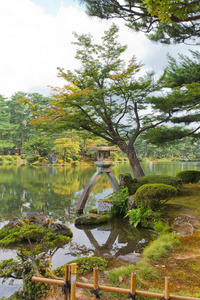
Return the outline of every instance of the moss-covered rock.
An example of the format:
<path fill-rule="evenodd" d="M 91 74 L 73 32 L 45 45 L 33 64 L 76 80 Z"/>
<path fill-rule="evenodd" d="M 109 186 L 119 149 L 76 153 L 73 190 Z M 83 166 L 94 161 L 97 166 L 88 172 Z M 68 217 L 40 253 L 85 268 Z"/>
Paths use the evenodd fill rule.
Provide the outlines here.
<path fill-rule="evenodd" d="M 128 187 L 128 189 L 129 195 L 133 195 L 141 185 L 138 181 L 137 179 L 133 179 L 130 173 L 126 173 L 124 174 L 120 174 L 119 176 L 120 186 L 124 187 Z"/>
<path fill-rule="evenodd" d="M 181 179 L 183 183 L 196 183 L 200 181 L 200 171 L 196 170 L 185 170 L 177 172 L 175 176 L 180 179 Z"/>
<path fill-rule="evenodd" d="M 157 206 L 166 202 L 171 198 L 176 196 L 177 192 L 176 188 L 169 185 L 163 184 L 145 184 L 138 189 L 135 195 L 136 204 L 138 208 L 142 207 L 146 208 L 149 207 L 153 209 Z"/>
<path fill-rule="evenodd" d="M 165 184 L 173 186 L 177 188 L 178 187 L 182 185 L 182 179 L 174 176 L 160 175 L 148 175 L 146 176 L 141 177 L 138 179 L 138 183 L 141 185 L 148 184 L 160 183 L 158 184 Z"/>
<path fill-rule="evenodd" d="M 104 223 L 108 221 L 111 217 L 109 214 L 96 214 L 90 213 L 87 215 L 82 215 L 76 218 L 75 223 L 75 225 L 95 225 Z"/>
<path fill-rule="evenodd" d="M 92 268 L 97 268 L 100 270 L 105 270 L 105 267 L 106 269 L 108 263 L 107 263 L 106 259 L 99 257 L 82 257 L 75 260 L 68 262 L 68 264 L 75 263 L 77 264 L 77 275 L 80 275 L 85 274 L 92 271 L 94 269 Z M 54 272 L 55 275 L 60 277 L 64 277 L 65 273 L 65 265 L 62 266 L 57 268 Z"/>
<path fill-rule="evenodd" d="M 29 213 L 26 213 L 28 214 L 24 217 L 20 219 L 17 217 L 12 218 L 10 222 L 4 226 L 4 228 L 11 229 L 15 227 L 21 227 L 26 224 L 40 226 L 46 228 L 50 228 L 52 232 L 53 233 L 62 234 L 60 235 L 71 237 L 73 236 L 72 230 L 66 225 L 59 222 L 56 222 L 51 219 L 50 218 L 39 213 L 33 212 Z"/>

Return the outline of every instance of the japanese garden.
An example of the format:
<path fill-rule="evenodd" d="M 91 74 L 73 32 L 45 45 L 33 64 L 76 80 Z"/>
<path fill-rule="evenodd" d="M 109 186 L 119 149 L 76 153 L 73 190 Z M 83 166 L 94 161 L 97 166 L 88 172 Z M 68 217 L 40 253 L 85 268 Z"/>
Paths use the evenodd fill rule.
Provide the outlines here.
<path fill-rule="evenodd" d="M 0 95 L 0 201 L 1 205 L 0 228 L 0 299 L 45 300 L 67 299 L 74 300 L 64 290 L 70 286 L 56 286 L 32 280 L 33 276 L 66 281 L 65 264 L 77 263 L 77 280 L 88 284 L 92 282 L 93 268 L 99 268 L 99 284 L 129 290 L 131 274 L 137 273 L 137 288 L 135 294 L 129 293 L 130 299 L 151 299 L 140 295 L 139 291 L 163 294 L 164 299 L 194 299 L 200 298 L 200 129 L 200 52 L 193 47 L 188 57 L 180 53 L 178 60 L 168 53 L 166 66 L 161 75 L 156 74 L 156 70 L 147 70 L 134 54 L 127 60 L 128 46 L 119 42 L 119 28 L 114 21 L 122 18 L 130 31 L 144 31 L 152 42 L 183 44 L 190 41 L 192 45 L 199 45 L 200 31 L 199 1 L 173 1 L 127 0 L 123 1 L 109 0 L 94 1 L 81 0 L 78 5 L 84 5 L 87 15 L 112 21 L 98 43 L 91 34 L 74 33 L 76 67 L 73 71 L 66 66 L 58 69 L 58 77 L 63 79 L 63 87 L 52 87 L 51 95 L 45 96 L 36 92 L 32 93 L 17 91 L 10 98 Z M 121 294 L 102 291 L 101 288 L 88 291 L 78 289 L 76 299 L 125 299 Z M 163 288 L 164 276 L 170 276 L 170 288 L 171 298 L 165 298 Z"/>

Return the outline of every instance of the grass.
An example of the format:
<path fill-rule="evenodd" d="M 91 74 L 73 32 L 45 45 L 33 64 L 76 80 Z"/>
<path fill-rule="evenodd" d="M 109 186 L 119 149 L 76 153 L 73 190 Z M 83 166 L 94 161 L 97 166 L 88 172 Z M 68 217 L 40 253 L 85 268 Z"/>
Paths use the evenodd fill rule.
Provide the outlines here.
<path fill-rule="evenodd" d="M 200 227 L 200 219 L 194 226 L 195 230 L 193 235 L 182 236 L 173 232 L 174 228 L 170 227 L 155 240 L 148 245 L 144 250 L 142 254 L 142 260 L 135 265 L 126 264 L 120 267 L 116 268 L 111 267 L 104 280 L 108 286 L 112 286 L 130 289 L 130 276 L 132 272 L 136 272 L 137 278 L 136 289 L 140 290 L 160 293 L 164 293 L 164 276 L 170 276 L 170 293 L 174 295 L 193 297 L 200 298 Z M 178 195 L 165 204 L 165 209 L 162 214 L 162 220 L 172 226 L 179 215 L 187 215 L 199 218 L 200 214 L 200 184 L 190 184 L 182 187 Z M 113 299 L 117 300 L 126 299 L 120 294 L 103 293 L 103 299 Z M 120 284 L 119 280 L 120 276 L 124 279 Z M 143 299 L 147 300 L 149 298 L 142 298 L 138 297 L 138 299 Z"/>

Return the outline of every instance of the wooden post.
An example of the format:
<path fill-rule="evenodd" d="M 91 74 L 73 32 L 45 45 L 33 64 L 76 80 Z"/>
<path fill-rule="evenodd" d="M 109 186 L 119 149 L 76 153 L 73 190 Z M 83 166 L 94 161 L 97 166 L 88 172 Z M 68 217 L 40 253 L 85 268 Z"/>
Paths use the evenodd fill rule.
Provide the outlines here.
<path fill-rule="evenodd" d="M 72 263 L 71 266 L 71 290 L 70 300 L 75 300 L 76 298 L 76 273 L 77 265 L 76 263 Z"/>
<path fill-rule="evenodd" d="M 165 279 L 165 299 L 168 300 L 170 299 L 170 295 L 169 288 L 170 277 L 168 276 L 166 276 Z"/>
<path fill-rule="evenodd" d="M 98 278 L 98 268 L 94 268 L 93 270 L 94 284 L 94 289 L 98 289 L 99 285 Z M 95 294 L 94 296 L 94 300 L 98 299 L 97 298 Z"/>
<path fill-rule="evenodd" d="M 65 275 L 64 282 L 66 285 L 68 274 L 68 267 L 69 266 L 65 265 Z M 66 300 L 67 300 L 67 290 L 68 289 L 64 288 L 64 294 L 63 299 Z"/>
<path fill-rule="evenodd" d="M 134 295 L 135 295 L 136 289 L 136 273 L 131 273 L 131 294 Z"/>

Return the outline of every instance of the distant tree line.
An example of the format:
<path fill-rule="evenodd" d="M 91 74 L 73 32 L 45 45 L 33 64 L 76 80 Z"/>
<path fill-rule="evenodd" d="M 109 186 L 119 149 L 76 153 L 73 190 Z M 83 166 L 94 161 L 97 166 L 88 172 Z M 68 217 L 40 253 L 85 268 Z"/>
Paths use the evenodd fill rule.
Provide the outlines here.
<path fill-rule="evenodd" d="M 105 140 L 89 133 L 81 132 L 74 130 L 51 130 L 37 129 L 28 123 L 34 118 L 34 111 L 43 110 L 49 105 L 50 98 L 49 98 L 37 93 L 32 93 L 16 92 L 9 100 L 0 94 L 0 156 L 17 154 L 28 160 L 30 163 L 41 160 L 49 155 L 54 155 L 64 162 L 74 162 L 78 163 L 82 157 L 91 157 L 95 158 L 95 153 L 91 153 L 89 150 L 91 147 L 105 143 Z M 198 140 L 191 143 L 191 139 L 181 140 L 163 145 L 156 145 L 153 143 L 148 141 L 145 137 L 142 137 L 137 140 L 135 147 L 136 151 L 140 159 L 150 158 L 161 159 L 165 158 L 174 159 L 200 159 L 200 143 Z M 120 151 L 112 154 L 112 158 L 116 160 L 125 160 L 125 155 Z M 32 103 L 32 106 L 24 104 L 28 101 Z"/>

